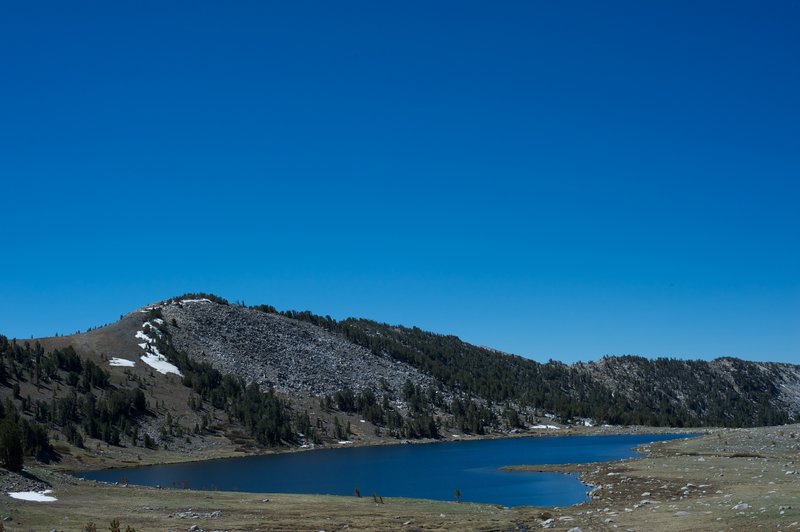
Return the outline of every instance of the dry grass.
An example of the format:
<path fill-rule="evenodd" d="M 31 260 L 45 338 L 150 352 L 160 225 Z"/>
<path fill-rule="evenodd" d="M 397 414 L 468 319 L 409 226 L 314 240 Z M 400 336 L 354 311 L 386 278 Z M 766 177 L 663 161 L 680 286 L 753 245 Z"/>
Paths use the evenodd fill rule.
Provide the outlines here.
<path fill-rule="evenodd" d="M 61 486 L 55 490 L 60 501 L 52 503 L 27 503 L 4 498 L 0 512 L 15 518 L 5 526 L 7 530 L 79 530 L 89 522 L 96 522 L 100 530 L 107 529 L 111 518 L 119 519 L 123 527 L 132 525 L 137 531 L 152 530 L 186 530 L 195 524 L 203 529 L 237 531 L 266 530 L 289 531 L 314 530 L 411 530 L 419 528 L 430 530 L 503 530 L 513 528 L 515 512 L 489 506 L 408 499 L 384 499 L 384 504 L 376 504 L 371 497 L 355 498 L 324 496 L 238 493 L 148 489 L 139 487 L 97 486 L 87 482 Z"/>

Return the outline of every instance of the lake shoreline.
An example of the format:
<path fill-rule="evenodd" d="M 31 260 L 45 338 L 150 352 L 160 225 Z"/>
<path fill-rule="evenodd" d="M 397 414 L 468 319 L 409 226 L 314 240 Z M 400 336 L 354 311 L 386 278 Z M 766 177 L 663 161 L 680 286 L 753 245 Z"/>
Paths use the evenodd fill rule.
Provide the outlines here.
<path fill-rule="evenodd" d="M 51 529 L 78 530 L 91 520 L 104 528 L 112 517 L 139 530 L 187 529 L 192 523 L 208 529 L 245 530 L 392 530 L 414 528 L 450 530 L 541 528 L 597 530 L 633 528 L 637 530 L 749 530 L 761 527 L 767 529 L 800 530 L 800 485 L 796 463 L 800 445 L 800 425 L 742 429 L 716 429 L 714 433 L 687 440 L 681 438 L 640 448 L 647 455 L 618 461 L 576 465 L 571 469 L 587 469 L 582 480 L 601 486 L 586 503 L 567 507 L 516 507 L 509 509 L 488 505 L 386 497 L 383 505 L 367 497 L 198 491 L 103 484 L 78 479 L 35 466 L 28 471 L 49 483 L 59 501 L 50 503 L 25 502 L 0 496 L 1 512 L 14 518 L 15 526 L 24 529 Z"/>
<path fill-rule="evenodd" d="M 600 426 L 596 427 L 576 426 L 565 426 L 558 430 L 535 429 L 523 432 L 505 433 L 444 435 L 442 438 L 361 440 L 356 439 L 347 444 L 325 444 L 307 447 L 250 448 L 243 451 L 232 448 L 221 452 L 198 452 L 191 455 L 161 454 L 157 451 L 145 460 L 107 460 L 98 467 L 89 467 L 77 462 L 70 462 L 61 467 L 55 463 L 53 467 L 43 466 L 67 474 L 78 475 L 82 472 L 110 469 L 137 468 L 142 466 L 205 462 L 205 461 L 241 458 L 249 456 L 268 456 L 278 454 L 309 452 L 317 450 L 338 449 L 400 445 L 425 445 L 464 441 L 473 441 L 538 437 L 545 438 L 567 436 L 598 436 L 602 435 L 663 434 L 713 433 L 724 429 L 709 427 L 691 428 L 679 427 L 652 427 L 635 425 L 633 426 Z"/>

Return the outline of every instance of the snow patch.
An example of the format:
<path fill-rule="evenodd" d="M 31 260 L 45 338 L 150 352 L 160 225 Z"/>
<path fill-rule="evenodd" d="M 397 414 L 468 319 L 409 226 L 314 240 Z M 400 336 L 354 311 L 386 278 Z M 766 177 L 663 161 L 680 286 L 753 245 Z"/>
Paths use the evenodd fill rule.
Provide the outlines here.
<path fill-rule="evenodd" d="M 31 491 L 21 492 L 8 492 L 9 496 L 16 499 L 37 502 L 53 502 L 59 500 L 55 497 L 46 494 L 52 493 L 52 490 L 45 490 L 40 492 Z"/>
<path fill-rule="evenodd" d="M 147 344 L 154 343 L 154 340 L 147 335 L 144 331 L 137 331 L 135 335 L 136 338 L 144 340 Z"/>
<path fill-rule="evenodd" d="M 204 298 L 200 298 L 202 299 L 188 299 L 178 300 L 179 303 L 201 303 L 206 302 L 211 303 L 210 299 Z"/>
<path fill-rule="evenodd" d="M 134 367 L 136 362 L 125 359 L 115 357 L 110 360 L 109 365 L 117 367 Z"/>
<path fill-rule="evenodd" d="M 349 440 L 340 440 L 336 442 L 339 444 L 343 444 L 341 445 L 348 444 L 352 444 L 353 442 Z"/>
<path fill-rule="evenodd" d="M 540 424 L 538 425 L 532 426 L 531 429 L 541 429 L 556 430 L 560 430 L 560 427 L 553 425 L 546 425 Z"/>
<path fill-rule="evenodd" d="M 142 326 L 143 328 L 147 326 L 151 328 L 149 329 L 153 332 L 160 338 L 162 337 L 162 332 L 153 325 L 150 321 L 146 321 Z M 158 320 L 153 320 L 154 322 Z M 146 336 L 144 333 L 142 334 Z M 162 322 L 163 324 L 163 319 Z"/>
<path fill-rule="evenodd" d="M 168 362 L 163 355 L 157 355 L 153 353 L 147 353 L 139 358 L 146 364 L 162 374 L 174 373 L 179 376 L 183 376 L 176 366 Z"/>
<path fill-rule="evenodd" d="M 169 362 L 165 356 L 161 354 L 157 347 L 152 345 L 155 341 L 142 331 L 137 331 L 135 335 L 136 338 L 145 340 L 145 342 L 137 344 L 146 352 L 140 358 L 143 362 L 157 371 L 162 374 L 173 373 L 181 377 L 182 375 L 178 368 Z"/>

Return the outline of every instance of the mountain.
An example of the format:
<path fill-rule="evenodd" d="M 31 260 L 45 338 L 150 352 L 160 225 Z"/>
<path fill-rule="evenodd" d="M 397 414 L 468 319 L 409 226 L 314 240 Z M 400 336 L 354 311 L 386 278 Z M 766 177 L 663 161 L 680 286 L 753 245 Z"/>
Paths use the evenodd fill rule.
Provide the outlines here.
<path fill-rule="evenodd" d="M 3 397 L 0 415 L 21 425 L 27 451 L 47 461 L 66 455 L 95 460 L 103 443 L 106 455 L 142 456 L 152 452 L 197 453 L 213 449 L 319 445 L 356 440 L 369 443 L 398 438 L 435 438 L 444 435 L 479 434 L 570 424 L 636 424 L 660 426 L 747 426 L 781 424 L 800 418 L 800 366 L 722 358 L 708 362 L 623 356 L 570 365 L 552 361 L 544 364 L 464 342 L 455 337 L 360 319 L 335 320 L 305 312 L 280 312 L 269 306 L 245 307 L 208 294 L 189 294 L 135 310 L 115 323 L 74 335 L 17 342 L 0 336 L 0 393 Z"/>

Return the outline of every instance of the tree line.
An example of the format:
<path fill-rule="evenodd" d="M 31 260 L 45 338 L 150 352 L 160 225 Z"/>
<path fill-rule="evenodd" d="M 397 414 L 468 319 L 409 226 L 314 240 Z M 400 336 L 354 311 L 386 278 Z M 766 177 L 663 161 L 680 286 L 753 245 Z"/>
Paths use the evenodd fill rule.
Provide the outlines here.
<path fill-rule="evenodd" d="M 337 321 L 328 316 L 319 316 L 307 311 L 283 311 L 281 315 L 317 325 L 338 334 L 378 355 L 388 355 L 428 373 L 445 386 L 506 406 L 504 417 L 513 426 L 522 420 L 510 410 L 527 407 L 554 414 L 562 419 L 587 418 L 610 424 L 689 427 L 698 426 L 721 426 L 734 427 L 784 424 L 791 420 L 788 411 L 774 408 L 780 391 L 775 384 L 778 375 L 766 373 L 753 363 L 729 357 L 730 378 L 722 378 L 710 362 L 660 358 L 652 360 L 635 356 L 609 357 L 589 370 L 586 365 L 567 365 L 553 360 L 543 363 L 471 345 L 454 336 L 431 333 L 415 327 L 410 328 L 354 318 Z M 476 430 L 482 414 L 467 415 L 469 421 L 466 425 Z M 608 379 L 631 387 L 622 391 L 608 384 Z M 462 420 L 464 409 L 451 405 L 451 410 Z M 277 312 L 273 307 L 262 306 L 254 308 L 268 312 Z M 492 416 L 486 415 L 486 422 L 493 422 Z"/>

